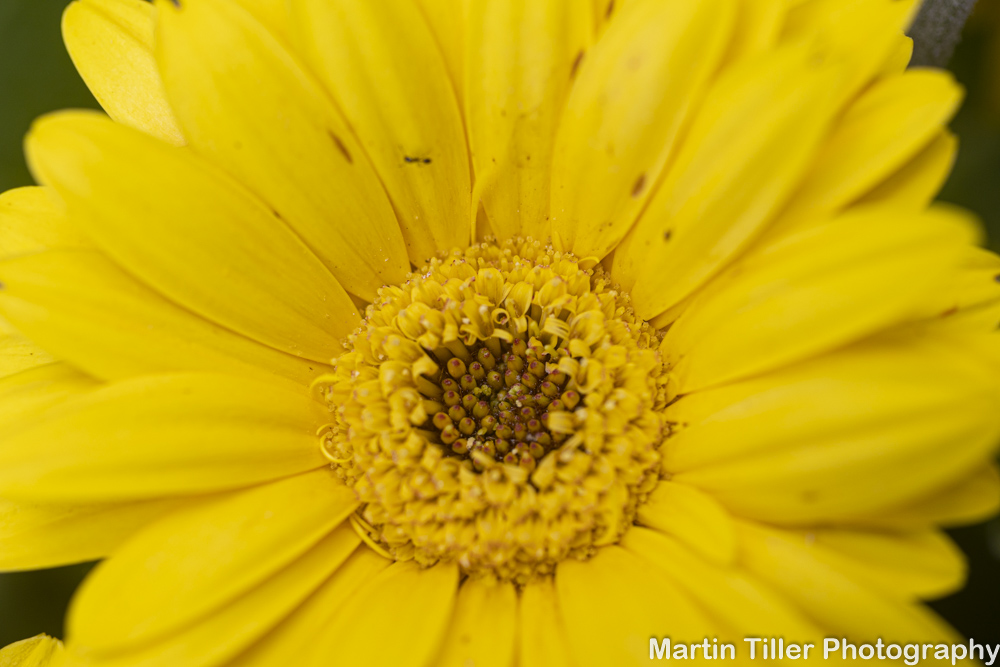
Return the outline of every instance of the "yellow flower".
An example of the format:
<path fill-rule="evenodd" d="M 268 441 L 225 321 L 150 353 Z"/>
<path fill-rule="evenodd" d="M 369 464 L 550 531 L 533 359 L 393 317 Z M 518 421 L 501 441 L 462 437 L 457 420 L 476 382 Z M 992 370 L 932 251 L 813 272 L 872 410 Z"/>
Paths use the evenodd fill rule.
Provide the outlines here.
<path fill-rule="evenodd" d="M 105 667 L 311 665 L 645 665 L 653 638 L 730 643 L 746 658 L 745 635 L 820 644 L 826 635 L 862 642 L 949 642 L 957 635 L 919 602 L 961 586 L 964 561 L 939 527 L 982 519 L 999 506 L 1000 482 L 990 460 L 1000 434 L 1000 258 L 976 248 L 977 226 L 962 212 L 929 204 L 950 168 L 956 142 L 945 128 L 961 94 L 945 72 L 905 70 L 912 3 L 887 0 L 380 0 L 78 0 L 66 13 L 63 32 L 76 65 L 110 116 L 68 111 L 39 120 L 26 141 L 29 162 L 41 186 L 4 194 L 0 312 L 6 318 L 0 480 L 0 568 L 43 567 L 110 556 L 83 584 L 68 618 L 70 663 Z"/>

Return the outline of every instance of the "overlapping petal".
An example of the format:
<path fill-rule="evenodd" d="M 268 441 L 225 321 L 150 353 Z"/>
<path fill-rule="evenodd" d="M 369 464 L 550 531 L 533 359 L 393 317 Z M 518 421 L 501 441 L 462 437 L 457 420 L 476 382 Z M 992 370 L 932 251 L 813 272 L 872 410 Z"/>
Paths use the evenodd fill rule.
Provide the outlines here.
<path fill-rule="evenodd" d="M 29 161 L 39 179 L 51 185 L 67 202 L 69 210 L 98 245 L 124 268 L 179 304 L 254 339 L 290 353 L 323 362 L 336 355 L 336 339 L 351 330 L 357 317 L 354 305 L 330 273 L 291 230 L 240 185 L 185 149 L 175 148 L 88 112 L 67 112 L 38 121 L 26 142 Z M 162 197 L 163 192 L 184 193 L 175 197 Z"/>
<path fill-rule="evenodd" d="M 445 667 L 463 667 L 469 663 L 484 667 L 505 667 L 513 662 L 516 640 L 518 595 L 514 585 L 509 582 L 497 582 L 483 579 L 465 581 L 458 592 L 452 617 L 442 646 L 433 663 Z"/>
<path fill-rule="evenodd" d="M 354 598 L 366 583 L 374 579 L 393 563 L 366 547 L 361 547 L 353 553 L 339 569 L 307 601 L 291 614 L 283 623 L 231 663 L 232 667 L 267 667 L 287 661 L 289 655 L 295 655 L 303 664 L 320 663 L 329 659 L 326 641 L 320 641 L 336 619 L 344 613 L 345 603 Z"/>
<path fill-rule="evenodd" d="M 755 374 L 831 350 L 904 320 L 922 306 L 929 292 L 948 282 L 977 232 L 965 217 L 946 210 L 921 215 L 874 208 L 858 210 L 824 225 L 760 247 L 742 258 L 698 295 L 667 333 L 660 350 L 673 361 L 678 393 L 688 393 Z"/>
<path fill-rule="evenodd" d="M 287 48 L 256 17 L 229 0 L 202 0 L 178 4 L 161 0 L 156 42 L 157 60 L 170 103 L 190 144 L 198 152 L 209 157 L 250 188 L 297 233 L 348 291 L 369 300 L 379 286 L 402 282 L 409 267 L 404 241 L 389 201 L 364 148 L 328 96 Z"/>
<path fill-rule="evenodd" d="M 169 667 L 180 665 L 195 667 L 220 664 L 241 653 L 276 626 L 328 579 L 355 550 L 360 540 L 350 526 L 342 525 L 282 569 L 271 573 L 267 579 L 213 613 L 185 627 L 173 631 L 133 649 L 126 649 L 105 654 L 94 652 L 87 658 L 86 649 L 79 649 L 76 654 L 95 667 Z"/>
<path fill-rule="evenodd" d="M 140 130 L 174 145 L 183 145 L 185 140 L 169 105 L 156 64 L 153 51 L 156 11 L 151 3 L 140 0 L 77 0 L 68 6 L 63 17 L 62 29 L 64 41 L 77 70 L 101 105 L 114 120 Z"/>
<path fill-rule="evenodd" d="M 1000 427 L 995 406 L 998 399 L 996 370 L 948 342 L 889 339 L 872 341 L 771 374 L 683 397 L 668 409 L 666 416 L 680 427 L 665 448 L 664 468 L 679 480 L 701 488 L 741 515 L 786 524 L 820 522 L 903 504 L 983 465 L 996 445 Z"/>
<path fill-rule="evenodd" d="M 77 251 L 52 251 L 0 261 L 0 278 L 6 286 L 0 294 L 0 313 L 50 352 L 101 379 L 112 380 L 164 372 L 211 371 L 267 377 L 280 376 L 305 385 L 327 365 L 290 355 L 224 328 L 172 302 L 127 274 L 101 253 L 83 250 Z M 22 357 L 22 363 L 45 361 L 35 352 L 30 360 Z M 14 362 L 18 356 L 4 356 L 4 363 Z"/>
<path fill-rule="evenodd" d="M 0 499 L 0 570 L 9 571 L 46 568 L 90 561 L 106 557 L 142 527 L 179 504 L 174 501 L 158 501 L 96 505 L 62 505 L 21 503 Z"/>
<path fill-rule="evenodd" d="M 707 635 L 717 634 L 718 625 L 711 622 L 670 578 L 656 570 L 653 565 L 620 546 L 610 546 L 601 549 L 594 557 L 583 563 L 568 560 L 559 566 L 556 576 L 556 588 L 571 655 L 575 664 L 587 666 L 648 664 L 649 638 L 662 636 L 665 628 L 669 628 L 671 639 L 680 642 L 699 641 Z M 602 595 L 594 595 L 595 590 L 601 591 Z"/>
<path fill-rule="evenodd" d="M 558 126 L 553 156 L 550 214 L 553 237 L 557 246 L 574 252 L 578 257 L 604 257 L 624 236 L 647 201 L 676 144 L 681 131 L 723 53 L 733 20 L 734 3 L 724 0 L 694 3 L 677 0 L 638 0 L 625 5 L 595 47 L 582 60 Z"/>
<path fill-rule="evenodd" d="M 442 564 L 422 569 L 416 562 L 395 563 L 363 582 L 326 625 L 322 635 L 314 640 L 316 644 L 305 666 L 318 667 L 328 664 L 331 654 L 348 664 L 362 664 L 371 657 L 373 645 L 379 644 L 379 660 L 402 667 L 418 667 L 429 664 L 450 628 L 448 624 L 455 607 L 459 580 L 458 567 L 454 564 Z M 380 641 L 387 627 L 394 630 L 394 642 Z"/>
<path fill-rule="evenodd" d="M 211 374 L 147 375 L 103 387 L 38 410 L 29 424 L 7 436 L 0 450 L 0 496 L 35 501 L 99 503 L 198 494 L 237 488 L 319 468 L 326 463 L 316 444 L 316 431 L 325 421 L 322 409 L 306 393 L 279 382 Z"/>
<path fill-rule="evenodd" d="M 353 2 L 349 0 L 295 0 L 292 10 L 303 50 L 360 140 L 360 147 L 371 160 L 397 214 L 409 258 L 416 265 L 424 263 L 441 248 L 463 247 L 470 242 L 471 230 L 461 222 L 471 218 L 471 182 L 468 153 L 461 116 L 444 61 L 436 47 L 432 33 L 413 0 L 392 0 L 375 4 Z"/>
<path fill-rule="evenodd" d="M 468 78 L 465 101 L 471 154 L 480 196 L 494 233 L 501 239 L 520 234 L 546 240 L 552 227 L 549 210 L 551 173 L 556 130 L 568 92 L 591 48 L 592 36 L 591 16 L 579 10 L 578 3 L 565 0 L 539 2 L 494 0 L 471 3 L 467 33 L 470 47 L 467 60 Z"/>
<path fill-rule="evenodd" d="M 227 494 L 172 513 L 145 528 L 110 560 L 101 565 L 80 590 L 70 611 L 68 634 L 83 655 L 110 656 L 188 627 L 258 587 L 304 556 L 347 517 L 356 505 L 352 493 L 332 485 L 329 471 L 316 471 L 245 491 Z M 350 535 L 342 534 L 330 540 L 327 563 L 332 571 L 337 563 L 334 554 L 353 544 Z"/>

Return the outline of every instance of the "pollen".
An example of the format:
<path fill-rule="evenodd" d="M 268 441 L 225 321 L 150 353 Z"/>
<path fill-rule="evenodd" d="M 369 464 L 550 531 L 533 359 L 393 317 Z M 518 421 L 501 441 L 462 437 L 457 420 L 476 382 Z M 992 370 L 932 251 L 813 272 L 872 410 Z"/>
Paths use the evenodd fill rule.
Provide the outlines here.
<path fill-rule="evenodd" d="M 520 583 L 551 573 L 558 562 L 568 558 L 587 559 L 600 547 L 617 542 L 632 523 L 637 509 L 659 482 L 660 452 L 670 426 L 660 417 L 668 396 L 668 374 L 659 353 L 660 334 L 633 314 L 627 294 L 615 288 L 600 266 L 593 267 L 531 239 L 514 239 L 441 254 L 400 285 L 384 287 L 367 310 L 362 326 L 345 342 L 345 353 L 335 361 L 335 372 L 318 379 L 314 387 L 333 414 L 330 425 L 321 431 L 321 447 L 339 477 L 356 491 L 362 504 L 352 524 L 364 540 L 395 560 L 415 560 L 424 565 L 455 561 L 467 575 L 484 575 Z"/>

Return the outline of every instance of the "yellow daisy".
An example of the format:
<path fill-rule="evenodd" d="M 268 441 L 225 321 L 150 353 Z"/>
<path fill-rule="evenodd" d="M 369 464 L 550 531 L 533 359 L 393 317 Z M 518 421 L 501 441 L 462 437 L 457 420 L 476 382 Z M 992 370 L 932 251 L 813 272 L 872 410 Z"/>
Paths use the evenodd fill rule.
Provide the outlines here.
<path fill-rule="evenodd" d="M 818 643 L 828 635 L 860 642 L 951 642 L 957 634 L 920 603 L 962 585 L 964 561 L 939 528 L 988 517 L 1000 504 L 1000 480 L 990 461 L 1000 435 L 1000 258 L 976 248 L 977 226 L 962 212 L 929 204 L 950 168 L 957 142 L 945 127 L 961 95 L 946 72 L 906 69 L 910 42 L 902 35 L 915 3 L 889 0 L 178 0 L 77 0 L 65 14 L 65 41 L 81 74 L 110 116 L 68 111 L 38 120 L 27 140 L 28 161 L 41 186 L 3 194 L 0 313 L 6 319 L 0 411 L 0 568 L 24 569 L 109 557 L 84 583 L 68 616 L 67 664 L 124 667 L 327 665 L 618 665 L 648 662 L 651 640 L 734 645 L 746 660 L 745 636 Z"/>

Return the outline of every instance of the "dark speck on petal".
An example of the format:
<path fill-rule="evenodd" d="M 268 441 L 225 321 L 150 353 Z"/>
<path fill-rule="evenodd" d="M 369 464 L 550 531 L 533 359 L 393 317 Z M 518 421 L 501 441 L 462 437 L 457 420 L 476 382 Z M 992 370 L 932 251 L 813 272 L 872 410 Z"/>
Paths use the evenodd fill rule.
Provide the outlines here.
<path fill-rule="evenodd" d="M 584 51 L 582 50 L 577 53 L 571 67 L 570 78 L 575 78 L 576 74 L 583 59 L 584 55 Z"/>
<path fill-rule="evenodd" d="M 634 184 L 631 194 L 632 198 L 637 198 L 641 195 L 644 190 L 646 181 L 646 176 L 643 172 L 637 179 Z"/>
<path fill-rule="evenodd" d="M 342 141 L 337 135 L 332 132 L 329 132 L 329 136 L 331 137 L 335 144 L 337 148 L 342 154 L 349 164 L 353 164 L 353 159 L 350 153 Z"/>

